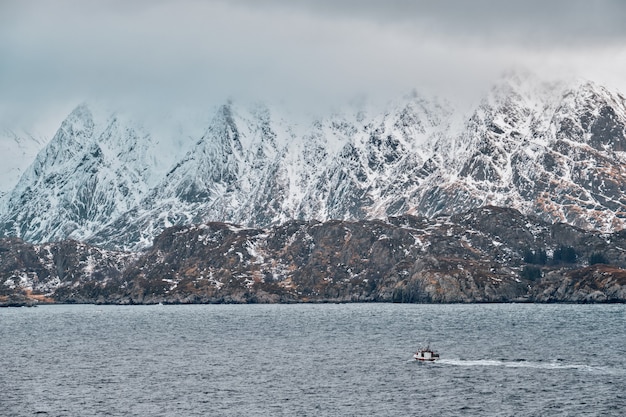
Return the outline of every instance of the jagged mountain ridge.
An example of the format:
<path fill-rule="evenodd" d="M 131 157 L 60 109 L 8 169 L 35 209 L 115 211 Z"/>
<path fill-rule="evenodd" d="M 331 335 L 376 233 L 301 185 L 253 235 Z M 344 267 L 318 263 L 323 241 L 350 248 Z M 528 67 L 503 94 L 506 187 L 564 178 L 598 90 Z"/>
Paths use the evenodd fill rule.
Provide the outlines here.
<path fill-rule="evenodd" d="M 443 213 L 457 213 L 488 204 L 511 207 L 549 221 L 562 221 L 585 228 L 609 231 L 623 229 L 625 215 L 626 107 L 624 97 L 587 81 L 569 85 L 547 85 L 525 76 L 512 75 L 500 82 L 466 119 L 448 104 L 425 99 L 414 93 L 394 102 L 383 113 L 351 108 L 302 127 L 273 107 L 258 105 L 249 108 L 232 103 L 225 104 L 215 114 L 201 138 L 168 170 L 146 157 L 158 148 L 145 143 L 151 133 L 129 124 L 124 128 L 114 117 L 97 127 L 85 106 L 75 110 L 2 205 L 0 216 L 3 233 L 36 242 L 70 237 L 109 247 L 134 249 L 149 246 L 156 235 L 166 227 L 211 221 L 226 221 L 249 226 L 265 226 L 290 220 L 371 219 L 406 213 L 433 216 Z"/>
<path fill-rule="evenodd" d="M 352 219 L 374 217 L 373 209 L 381 205 L 382 198 L 379 194 L 387 188 L 403 186 L 397 180 L 400 174 L 408 181 L 416 181 L 401 171 L 410 164 L 420 168 L 423 158 L 417 140 L 428 140 L 435 135 L 443 118 L 437 115 L 429 115 L 425 103 L 415 97 L 410 97 L 399 104 L 398 112 L 378 116 L 366 125 L 358 114 L 353 120 L 341 115 L 313 123 L 312 127 L 299 136 L 287 122 L 273 116 L 267 107 L 258 107 L 252 113 L 231 104 L 220 109 L 202 138 L 138 207 L 96 235 L 93 242 L 101 244 L 122 239 L 129 232 L 149 242 L 161 229 L 172 225 L 204 222 L 213 219 L 248 225 L 278 224 L 290 219 Z M 420 124 L 425 115 L 429 117 L 427 128 Z M 399 133 L 386 134 L 393 128 Z M 381 216 L 387 214 L 382 205 Z"/>
<path fill-rule="evenodd" d="M 23 237 L 30 241 L 38 242 L 53 241 L 70 237 L 77 240 L 84 240 L 103 225 L 132 208 L 155 185 L 163 170 L 156 146 L 149 134 L 140 126 L 114 113 L 97 123 L 89 106 L 81 104 L 69 115 L 55 135 L 27 169 L 14 189 L 4 198 L 2 222 L 6 234 Z"/>
<path fill-rule="evenodd" d="M 624 152 L 623 143 L 625 135 L 626 109 L 623 95 L 610 93 L 605 88 L 586 82 L 547 97 L 538 105 L 533 98 L 542 93 L 523 91 L 523 83 L 510 86 L 511 90 L 494 103 L 483 102 L 467 125 L 465 143 L 475 142 L 468 149 L 468 155 L 462 159 L 457 178 L 439 187 L 433 187 L 428 190 L 437 199 L 449 199 L 457 210 L 463 206 L 470 208 L 476 206 L 476 197 L 482 198 L 484 204 L 514 207 L 526 213 L 533 213 L 546 220 L 565 222 L 583 227 L 607 230 L 622 229 L 624 222 Z M 421 212 L 432 206 L 430 198 L 424 198 Z"/>

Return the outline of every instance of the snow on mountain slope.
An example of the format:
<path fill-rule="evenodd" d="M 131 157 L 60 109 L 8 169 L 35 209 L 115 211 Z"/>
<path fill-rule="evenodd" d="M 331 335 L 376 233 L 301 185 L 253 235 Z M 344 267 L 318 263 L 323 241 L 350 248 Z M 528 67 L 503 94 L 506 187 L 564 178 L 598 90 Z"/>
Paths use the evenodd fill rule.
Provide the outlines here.
<path fill-rule="evenodd" d="M 351 108 L 325 119 L 314 121 L 308 129 L 297 129 L 279 110 L 257 105 L 250 109 L 230 103 L 220 108 L 204 135 L 195 146 L 137 206 L 91 238 L 92 243 L 103 245 L 113 242 L 121 242 L 121 246 L 148 245 L 158 232 L 168 226 L 211 221 L 226 221 L 251 226 L 275 224 L 291 219 L 348 219 L 377 217 L 404 211 L 405 196 L 396 194 L 404 184 L 417 183 L 405 168 L 419 169 L 430 148 L 445 129 L 446 115 L 451 111 L 441 105 L 430 103 L 412 94 L 395 103 L 389 112 L 367 117 L 364 110 Z"/>
<path fill-rule="evenodd" d="M 566 91 L 553 114 L 545 136 L 549 138 L 547 145 L 528 156 L 529 163 L 519 165 L 516 184 L 522 197 L 533 201 L 535 212 L 550 220 L 559 220 L 583 227 L 610 230 L 623 228 L 626 217 L 626 171 L 624 167 L 626 160 L 626 107 L 624 98 L 592 83 L 586 82 Z"/>
<path fill-rule="evenodd" d="M 457 212 L 484 205 L 509 206 L 550 221 L 561 221 L 587 228 L 595 228 L 608 231 L 623 228 L 626 213 L 624 203 L 624 138 L 626 122 L 626 110 L 622 96 L 589 82 L 583 82 L 568 86 L 560 85 L 544 86 L 538 91 L 528 87 L 529 79 L 507 79 L 505 84 L 497 86 L 479 106 L 469 120 L 462 134 L 452 140 L 452 158 L 443 164 L 454 169 L 442 170 L 436 181 L 423 187 L 423 194 L 416 211 L 430 215 L 440 212 Z M 449 146 L 450 142 L 444 139 L 443 145 Z"/>
<path fill-rule="evenodd" d="M 332 157 L 328 166 L 311 186 L 306 188 L 297 218 L 305 219 L 316 218 L 320 220 L 335 219 L 374 218 L 402 213 L 410 207 L 413 191 L 421 182 L 419 172 L 427 159 L 434 155 L 433 145 L 446 131 L 449 116 L 452 112 L 447 105 L 425 100 L 414 93 L 391 104 L 390 108 L 382 114 L 374 114 L 369 117 L 362 113 L 329 122 L 323 135 L 330 138 L 337 137 L 342 138 L 344 144 L 339 152 Z"/>
<path fill-rule="evenodd" d="M 140 126 L 135 126 L 121 115 L 109 115 L 101 114 L 95 118 L 91 108 L 84 104 L 79 106 L 71 113 L 45 148 L 41 151 L 15 187 L 3 202 L 2 228 L 10 233 L 32 241 L 51 241 L 69 238 L 82 240 L 107 223 L 136 205 L 144 194 L 154 186 L 163 169 L 150 134 Z"/>
<path fill-rule="evenodd" d="M 27 132 L 19 131 L 15 131 L 4 129 L 0 129 L 0 198 L 4 195 L 12 190 L 18 182 L 20 177 L 36 157 L 37 153 L 44 147 L 47 141 L 43 138 L 36 137 Z"/>
<path fill-rule="evenodd" d="M 3 232 L 37 242 L 70 237 L 109 247 L 136 249 L 150 245 L 154 237 L 167 226 L 214 221 L 226 221 L 249 226 L 264 226 L 292 219 L 343 220 L 380 218 L 407 212 L 431 216 L 461 212 L 484 205 L 508 206 L 550 221 L 564 221 L 578 226 L 608 231 L 623 228 L 626 215 L 626 106 L 624 96 L 589 82 L 545 84 L 526 74 L 512 74 L 501 80 L 469 114 L 462 114 L 447 103 L 411 94 L 392 102 L 382 111 L 364 105 L 347 107 L 307 124 L 298 124 L 281 107 L 265 105 L 246 106 L 230 102 L 219 108 L 196 141 L 185 140 L 189 135 L 172 133 L 159 144 L 154 138 L 155 127 L 147 128 L 128 117 L 108 113 L 95 118 L 87 106 L 77 107 L 8 197 L 0 212 Z"/>
<path fill-rule="evenodd" d="M 248 204 L 253 204 L 261 186 L 274 171 L 275 162 L 280 155 L 281 149 L 290 138 L 279 138 L 279 134 L 289 136 L 288 132 L 275 132 L 269 124 L 269 109 L 259 106 L 249 112 L 230 103 L 219 108 L 204 134 L 191 149 L 135 207 L 99 232 L 91 241 L 104 245 L 110 240 L 132 243 L 139 242 L 144 245 L 149 244 L 155 235 L 165 228 L 174 225 L 202 222 L 214 218 L 234 220 Z"/>

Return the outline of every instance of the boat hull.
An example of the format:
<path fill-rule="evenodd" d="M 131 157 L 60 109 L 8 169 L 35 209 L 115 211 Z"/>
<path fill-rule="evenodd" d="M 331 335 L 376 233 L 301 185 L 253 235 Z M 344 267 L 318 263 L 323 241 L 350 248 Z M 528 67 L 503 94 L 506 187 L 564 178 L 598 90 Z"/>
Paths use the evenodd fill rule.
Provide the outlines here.
<path fill-rule="evenodd" d="M 419 358 L 415 357 L 414 359 L 417 361 L 424 362 L 433 362 L 437 360 L 439 358 L 429 358 L 431 359 Z"/>

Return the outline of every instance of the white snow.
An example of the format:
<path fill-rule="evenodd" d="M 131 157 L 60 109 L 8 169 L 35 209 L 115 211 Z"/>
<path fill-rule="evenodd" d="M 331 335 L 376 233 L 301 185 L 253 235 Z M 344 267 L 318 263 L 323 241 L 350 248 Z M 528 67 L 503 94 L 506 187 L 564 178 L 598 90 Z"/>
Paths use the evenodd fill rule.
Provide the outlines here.
<path fill-rule="evenodd" d="M 523 211 L 563 219 L 573 218 L 565 206 L 540 207 L 537 198 L 524 197 L 523 184 L 536 184 L 540 180 L 556 185 L 557 191 L 569 187 L 579 190 L 586 204 L 603 208 L 590 191 L 592 175 L 610 175 L 609 171 L 598 171 L 596 153 L 620 166 L 625 156 L 611 151 L 597 151 L 588 145 L 589 134 L 564 139 L 568 146 L 592 156 L 585 159 L 553 149 L 561 125 L 589 110 L 597 115 L 603 102 L 614 107 L 619 123 L 626 123 L 626 106 L 617 94 L 588 82 L 546 85 L 527 74 L 513 74 L 495 86 L 488 96 L 467 113 L 454 109 L 444 101 L 410 94 L 389 104 L 384 110 L 369 108 L 364 104 L 343 107 L 328 116 L 311 120 L 297 119 L 279 105 L 242 105 L 230 102 L 208 114 L 200 112 L 154 117 L 88 104 L 79 106 L 64 122 L 50 143 L 13 136 L 11 148 L 1 152 L 5 161 L 20 160 L 21 179 L 10 189 L 15 180 L 7 179 L 7 194 L 0 200 L 0 222 L 11 226 L 9 232 L 31 241 L 52 241 L 69 237 L 132 248 L 146 247 L 164 227 L 212 221 L 230 221 L 230 231 L 241 231 L 235 224 L 252 227 L 281 223 L 291 219 L 330 219 L 381 218 L 406 212 L 434 216 L 441 210 L 459 212 L 483 204 L 507 205 Z M 608 231 L 625 224 L 612 210 L 589 210 L 580 208 L 582 220 Z M 548 153 L 558 159 L 553 173 L 544 167 L 543 159 Z M 588 166 L 588 178 L 576 179 L 573 166 Z M 612 203 L 626 206 L 626 201 L 614 198 Z M 39 149 L 39 153 L 26 170 L 26 164 Z M 209 244 L 209 236 L 201 235 L 202 243 Z M 12 172 L 18 172 L 8 164 L 2 166 Z M 624 172 L 616 180 L 626 179 Z"/>

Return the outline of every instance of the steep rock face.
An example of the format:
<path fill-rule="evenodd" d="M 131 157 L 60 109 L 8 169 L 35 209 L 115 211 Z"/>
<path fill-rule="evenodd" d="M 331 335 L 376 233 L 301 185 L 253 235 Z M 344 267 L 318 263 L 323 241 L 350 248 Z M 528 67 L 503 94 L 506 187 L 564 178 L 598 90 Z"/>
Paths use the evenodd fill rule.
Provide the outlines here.
<path fill-rule="evenodd" d="M 451 142 L 452 150 L 445 165 L 455 167 L 453 171 L 437 170 L 436 182 L 423 187 L 423 197 L 416 208 L 418 212 L 430 215 L 442 212 L 454 213 L 488 204 L 516 208 L 527 214 L 534 214 L 546 220 L 565 222 L 589 229 L 612 230 L 624 228 L 624 164 L 626 156 L 621 144 L 626 124 L 626 110 L 623 97 L 589 82 L 566 88 L 546 85 L 538 91 L 530 90 L 524 80 L 512 79 L 494 89 L 489 97 L 483 101 L 469 120 L 459 138 Z"/>
<path fill-rule="evenodd" d="M 532 201 L 534 212 L 546 219 L 566 222 L 583 227 L 610 230 L 623 228 L 625 212 L 624 185 L 625 175 L 624 164 L 626 156 L 622 147 L 626 117 L 623 96 L 609 93 L 606 89 L 585 82 L 576 90 L 567 91 L 553 113 L 549 128 L 553 135 L 545 148 L 539 148 L 533 154 L 519 155 L 515 177 L 521 195 Z"/>

